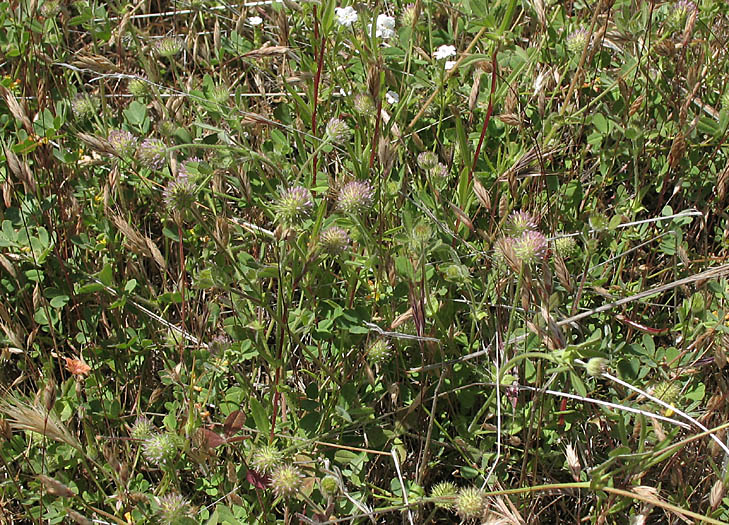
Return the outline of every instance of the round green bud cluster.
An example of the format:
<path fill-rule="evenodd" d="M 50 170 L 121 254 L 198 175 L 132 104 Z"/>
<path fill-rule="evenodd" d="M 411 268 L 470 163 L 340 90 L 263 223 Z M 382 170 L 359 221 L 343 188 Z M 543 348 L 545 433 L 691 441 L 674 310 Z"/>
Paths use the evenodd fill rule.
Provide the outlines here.
<path fill-rule="evenodd" d="M 607 370 L 608 364 L 608 360 L 604 358 L 598 357 L 593 357 L 588 360 L 585 366 L 587 372 L 589 376 L 596 377 L 601 377 Z"/>
<path fill-rule="evenodd" d="M 419 154 L 417 158 L 417 163 L 420 168 L 424 170 L 428 171 L 434 168 L 438 165 L 438 157 L 434 152 L 430 151 L 426 151 Z"/>
<path fill-rule="evenodd" d="M 142 449 L 143 456 L 151 463 L 158 466 L 163 466 L 168 464 L 174 460 L 177 456 L 179 448 L 177 436 L 166 431 L 165 433 L 155 434 L 146 439 L 143 444 Z"/>
<path fill-rule="evenodd" d="M 368 94 L 364 93 L 360 93 L 355 96 L 353 100 L 353 106 L 355 110 L 359 114 L 364 117 L 373 117 L 376 113 L 376 107 L 374 102 Z"/>
<path fill-rule="evenodd" d="M 154 427 L 151 423 L 147 418 L 142 416 L 138 418 L 133 425 L 130 430 L 130 437 L 137 440 L 143 440 L 151 437 Z"/>
<path fill-rule="evenodd" d="M 663 381 L 654 386 L 652 394 L 655 397 L 669 404 L 673 404 L 678 400 L 681 393 L 681 387 L 680 383 L 673 381 Z"/>
<path fill-rule="evenodd" d="M 300 470 L 296 467 L 289 464 L 278 467 L 271 475 L 271 486 L 277 496 L 285 498 L 294 495 L 298 490 L 300 488 L 302 476 Z"/>
<path fill-rule="evenodd" d="M 445 481 L 439 483 L 432 487 L 430 495 L 437 507 L 450 510 L 454 508 L 456 497 L 458 490 L 457 486 L 453 482 Z"/>
<path fill-rule="evenodd" d="M 250 461 L 250 465 L 258 472 L 262 474 L 269 474 L 281 465 L 283 459 L 283 455 L 274 445 L 266 445 L 259 448 L 254 452 Z"/>
<path fill-rule="evenodd" d="M 574 237 L 562 237 L 558 238 L 554 241 L 554 245 L 555 253 L 562 257 L 564 259 L 568 259 L 575 256 L 578 251 L 578 247 Z"/>
<path fill-rule="evenodd" d="M 325 495 L 333 495 L 337 493 L 339 489 L 339 485 L 335 477 L 331 475 L 327 475 L 320 480 L 320 488 L 321 492 Z"/>
<path fill-rule="evenodd" d="M 145 80 L 141 78 L 132 78 L 128 83 L 128 91 L 135 97 L 141 98 L 145 96 L 150 93 L 150 88 L 149 83 Z"/>
<path fill-rule="evenodd" d="M 455 508 L 457 513 L 464 519 L 472 519 L 481 517 L 485 504 L 485 496 L 483 491 L 474 487 L 468 487 L 460 489 L 455 501 Z"/>
<path fill-rule="evenodd" d="M 387 340 L 382 338 L 376 340 L 368 346 L 366 353 L 367 360 L 373 365 L 385 362 L 392 356 L 392 349 Z"/>
<path fill-rule="evenodd" d="M 210 100 L 219 105 L 227 105 L 230 97 L 230 88 L 225 85 L 219 85 L 214 87 L 210 90 L 209 95 Z"/>
<path fill-rule="evenodd" d="M 680 26 L 684 24 L 687 17 L 697 9 L 693 1 L 686 0 L 679 0 L 674 5 L 668 17 L 669 24 L 676 26 Z"/>

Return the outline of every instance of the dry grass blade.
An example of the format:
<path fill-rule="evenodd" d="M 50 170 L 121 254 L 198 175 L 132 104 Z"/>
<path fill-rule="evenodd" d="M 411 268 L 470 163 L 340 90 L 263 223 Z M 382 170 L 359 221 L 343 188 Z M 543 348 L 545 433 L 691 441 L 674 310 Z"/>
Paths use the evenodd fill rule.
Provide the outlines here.
<path fill-rule="evenodd" d="M 53 412 L 48 412 L 41 406 L 23 401 L 11 394 L 0 402 L 0 413 L 4 414 L 13 429 L 34 432 L 56 441 L 64 443 L 78 450 L 82 450 L 81 444 L 60 421 Z"/>
<path fill-rule="evenodd" d="M 266 46 L 245 53 L 241 56 L 248 58 L 254 58 L 267 57 L 279 55 L 283 55 L 287 54 L 292 50 L 288 47 L 284 46 Z"/>
<path fill-rule="evenodd" d="M 0 85 L 0 94 L 5 100 L 9 110 L 16 119 L 21 121 L 24 128 L 29 132 L 33 132 L 31 122 L 26 112 L 16 98 L 15 95 L 4 86 Z"/>

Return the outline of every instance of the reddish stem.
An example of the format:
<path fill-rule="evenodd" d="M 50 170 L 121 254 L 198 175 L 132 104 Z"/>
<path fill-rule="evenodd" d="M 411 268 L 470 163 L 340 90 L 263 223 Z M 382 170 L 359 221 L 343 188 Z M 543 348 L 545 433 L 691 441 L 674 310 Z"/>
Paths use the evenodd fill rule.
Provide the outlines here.
<path fill-rule="evenodd" d="M 323 58 L 326 40 L 324 36 L 322 36 L 320 45 L 319 54 L 317 61 L 317 70 L 314 81 L 313 105 L 312 112 L 312 133 L 315 137 L 317 134 L 317 118 L 318 96 L 322 70 L 323 68 Z M 317 166 L 317 157 L 315 153 L 312 162 L 312 175 L 314 179 L 316 178 Z M 318 34 L 318 19 L 315 24 L 315 39 Z M 316 16 L 316 10 L 315 12 L 315 18 Z"/>
<path fill-rule="evenodd" d="M 185 299 L 186 278 L 184 253 L 183 246 L 183 235 L 181 221 L 179 221 L 177 225 L 178 226 L 179 248 L 179 256 L 181 268 L 180 276 L 181 282 L 181 322 L 183 333 L 185 330 L 185 320 L 186 316 Z M 180 343 L 180 361 L 182 362 L 183 357 L 184 337 Z"/>
<path fill-rule="evenodd" d="M 492 58 L 492 77 L 488 108 L 483 125 L 479 141 L 468 176 L 468 184 L 470 186 L 478 157 L 479 157 L 482 146 L 485 138 L 485 134 L 493 111 L 493 98 L 495 90 L 497 75 L 497 64 L 496 59 L 497 51 L 495 48 Z"/>

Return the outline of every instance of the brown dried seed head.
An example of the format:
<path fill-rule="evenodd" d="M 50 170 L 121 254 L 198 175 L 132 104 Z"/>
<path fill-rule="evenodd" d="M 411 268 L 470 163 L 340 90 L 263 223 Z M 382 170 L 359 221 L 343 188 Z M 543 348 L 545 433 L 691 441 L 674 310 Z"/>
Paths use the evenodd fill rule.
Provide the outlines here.
<path fill-rule="evenodd" d="M 685 138 L 682 132 L 678 132 L 678 133 L 674 139 L 669 154 L 668 159 L 671 169 L 675 169 L 683 157 L 685 153 L 686 149 L 686 145 Z"/>
<path fill-rule="evenodd" d="M 710 493 L 709 502 L 712 510 L 716 510 L 724 497 L 725 489 L 724 485 L 721 479 L 718 479 L 713 485 Z"/>
<path fill-rule="evenodd" d="M 70 498 L 75 496 L 75 494 L 69 487 L 53 478 L 44 475 L 40 475 L 36 477 L 41 483 L 48 494 L 58 497 L 65 497 Z"/>
<path fill-rule="evenodd" d="M 497 118 L 503 122 L 508 125 L 517 127 L 521 126 L 522 122 L 518 115 L 513 113 L 505 113 L 498 116 Z"/>

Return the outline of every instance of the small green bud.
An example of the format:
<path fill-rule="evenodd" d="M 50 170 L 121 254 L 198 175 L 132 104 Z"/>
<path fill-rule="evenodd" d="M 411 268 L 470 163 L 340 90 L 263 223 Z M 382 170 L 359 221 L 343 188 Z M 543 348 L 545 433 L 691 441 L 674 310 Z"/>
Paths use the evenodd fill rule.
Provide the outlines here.
<path fill-rule="evenodd" d="M 593 377 L 601 377 L 607 370 L 608 360 L 604 358 L 598 357 L 593 357 L 587 361 L 585 367 L 588 374 Z"/>

